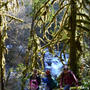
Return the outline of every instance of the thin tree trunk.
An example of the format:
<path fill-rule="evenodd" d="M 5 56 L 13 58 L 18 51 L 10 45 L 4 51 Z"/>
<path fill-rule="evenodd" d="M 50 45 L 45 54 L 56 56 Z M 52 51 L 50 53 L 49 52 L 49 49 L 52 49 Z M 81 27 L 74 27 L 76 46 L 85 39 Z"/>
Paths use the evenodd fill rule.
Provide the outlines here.
<path fill-rule="evenodd" d="M 4 90 L 4 86 L 3 77 L 3 68 L 2 61 L 3 57 L 2 59 L 3 56 L 2 53 L 3 55 L 2 44 L 2 37 L 1 33 L 2 29 L 2 18 L 1 14 L 2 14 L 0 10 L 0 66 L 1 74 L 0 72 L 1 76 L 0 78 L 1 80 L 1 90 Z M 2 5 L 1 0 L 0 1 L 0 5 Z"/>
<path fill-rule="evenodd" d="M 2 38 L 2 34 L 3 28 L 1 27 L 3 27 L 2 23 L 3 25 L 2 14 L 2 10 L 0 10 L 0 73 L 1 77 L 0 75 L 1 86 L 1 90 L 4 90 L 4 82 L 5 76 L 4 78 L 5 71 L 4 73 L 5 67 L 4 61 L 5 63 L 4 59 L 5 61 L 4 56 L 4 47 L 3 49 L 4 45 L 3 47 L 4 44 Z M 0 0 L 0 5 L 2 5 L 2 0 Z"/>
<path fill-rule="evenodd" d="M 0 72 L 1 76 L 0 80 L 1 78 L 0 82 L 1 80 L 1 90 L 4 90 L 4 80 L 3 71 L 2 58 L 2 50 L 3 52 L 2 47 L 2 38 L 1 31 L 1 27 L 0 30 L 0 68 L 1 72 L 0 70 L 1 74 Z"/>
<path fill-rule="evenodd" d="M 90 48 L 90 32 L 89 32 L 89 48 Z M 90 17 L 90 6 L 89 6 L 89 17 Z M 90 30 L 90 26 L 89 26 L 89 30 Z M 90 5 L 90 4 L 89 4 Z M 90 52 L 90 51 L 89 51 Z"/>

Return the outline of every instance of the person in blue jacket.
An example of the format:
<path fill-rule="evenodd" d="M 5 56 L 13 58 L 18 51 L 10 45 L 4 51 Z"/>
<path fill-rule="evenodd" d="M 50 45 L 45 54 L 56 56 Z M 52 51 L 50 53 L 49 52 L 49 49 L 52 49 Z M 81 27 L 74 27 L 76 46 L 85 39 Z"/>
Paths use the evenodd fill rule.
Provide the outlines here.
<path fill-rule="evenodd" d="M 45 84 L 46 82 L 46 90 L 52 90 L 57 86 L 57 82 L 53 79 L 55 78 L 52 78 L 50 71 L 51 70 L 47 70 L 46 73 L 46 77 L 44 78 L 42 78 L 42 80 Z"/>

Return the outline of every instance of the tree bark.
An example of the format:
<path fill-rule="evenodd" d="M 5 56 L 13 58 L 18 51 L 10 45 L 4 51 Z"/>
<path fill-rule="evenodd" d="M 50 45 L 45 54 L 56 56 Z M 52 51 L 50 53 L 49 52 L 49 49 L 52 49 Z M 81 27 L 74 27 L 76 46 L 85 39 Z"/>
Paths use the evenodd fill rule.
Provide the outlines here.
<path fill-rule="evenodd" d="M 4 61 L 3 54 L 4 54 L 3 50 L 3 46 L 2 33 L 1 34 L 2 30 L 2 11 L 0 9 L 0 78 L 1 86 L 1 90 L 4 90 L 4 66 L 3 59 Z M 0 0 L 0 5 L 2 5 L 2 0 Z"/>
<path fill-rule="evenodd" d="M 1 29 L 1 25 L 0 28 L 0 70 L 1 74 L 0 72 L 1 76 L 0 77 L 1 81 L 0 79 L 1 83 L 1 90 L 4 90 L 4 77 L 3 73 L 4 69 L 3 68 L 2 61 L 3 57 L 2 59 L 3 55 L 1 54 L 3 54 L 2 45 L 2 40 Z M 0 19 L 1 21 L 1 17 Z"/>
<path fill-rule="evenodd" d="M 71 33 L 70 34 L 70 67 L 72 71 L 73 71 L 76 76 L 77 76 L 78 71 L 78 67 L 77 62 L 78 64 L 76 56 L 77 49 L 76 48 L 75 38 L 76 24 L 76 5 L 75 0 L 71 0 L 71 11 L 70 24 Z"/>

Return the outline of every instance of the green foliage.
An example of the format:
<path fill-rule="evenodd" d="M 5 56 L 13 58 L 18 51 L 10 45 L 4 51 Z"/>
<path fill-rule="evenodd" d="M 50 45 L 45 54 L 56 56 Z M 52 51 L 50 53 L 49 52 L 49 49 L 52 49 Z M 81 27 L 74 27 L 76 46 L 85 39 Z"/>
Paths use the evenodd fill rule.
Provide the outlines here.
<path fill-rule="evenodd" d="M 33 2 L 34 4 L 39 2 L 41 0 L 33 0 Z M 42 0 L 42 1 L 43 1 L 44 0 Z"/>
<path fill-rule="evenodd" d="M 85 90 L 90 90 L 90 78 L 86 77 L 84 77 L 82 82 L 82 86 L 84 89 Z"/>
<path fill-rule="evenodd" d="M 16 69 L 17 72 L 21 72 L 25 70 L 25 65 L 23 64 L 18 64 L 17 68 Z"/>
<path fill-rule="evenodd" d="M 32 3 L 32 11 L 31 15 L 35 15 L 35 14 L 43 5 L 47 0 L 33 0 Z"/>

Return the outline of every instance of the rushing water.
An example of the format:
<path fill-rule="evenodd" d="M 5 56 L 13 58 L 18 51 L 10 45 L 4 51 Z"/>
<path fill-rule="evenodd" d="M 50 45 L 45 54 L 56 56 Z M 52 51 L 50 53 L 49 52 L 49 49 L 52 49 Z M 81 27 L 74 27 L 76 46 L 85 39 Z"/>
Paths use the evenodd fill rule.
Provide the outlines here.
<path fill-rule="evenodd" d="M 49 69 L 50 70 L 52 75 L 57 77 L 61 72 L 63 64 L 61 63 L 59 58 L 57 56 L 61 55 L 60 54 L 60 51 L 55 51 L 55 54 L 57 55 L 52 55 L 48 50 L 47 48 L 46 51 L 44 59 L 45 63 L 44 61 L 45 65 L 45 70 Z M 66 62 L 64 62 L 66 65 L 68 58 L 68 54 L 64 55 L 66 56 Z M 63 58 L 64 60 L 64 57 Z"/>

